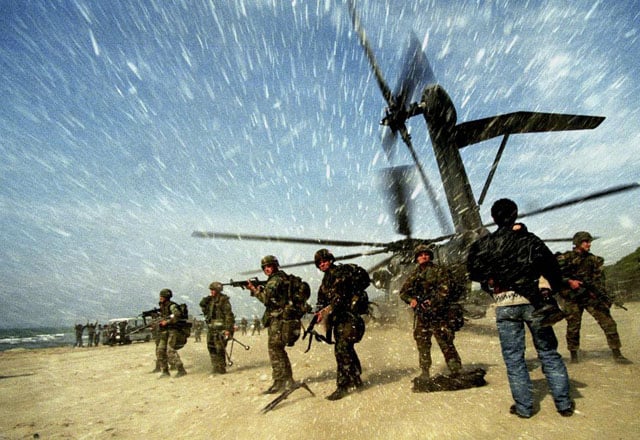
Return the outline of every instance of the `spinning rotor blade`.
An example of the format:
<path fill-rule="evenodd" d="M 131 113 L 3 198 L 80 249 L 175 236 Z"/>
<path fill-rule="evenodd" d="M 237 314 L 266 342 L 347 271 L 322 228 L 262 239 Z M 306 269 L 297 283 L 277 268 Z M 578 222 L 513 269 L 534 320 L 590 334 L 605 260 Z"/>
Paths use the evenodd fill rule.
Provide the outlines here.
<path fill-rule="evenodd" d="M 395 221 L 395 228 L 397 233 L 410 237 L 412 233 L 411 217 L 411 202 L 409 197 L 407 183 L 410 176 L 408 171 L 413 167 L 404 166 L 400 167 L 395 167 L 384 170 L 388 200 L 390 204 L 390 208 Z"/>
<path fill-rule="evenodd" d="M 427 85 L 436 83 L 435 76 L 419 41 L 415 34 L 412 32 L 409 38 L 409 45 L 405 53 L 403 63 L 403 69 L 400 78 L 393 95 L 396 106 L 401 109 L 405 109 L 413 98 L 417 87 L 420 86 L 424 88 Z"/>
<path fill-rule="evenodd" d="M 621 185 L 613 187 L 587 195 L 574 198 L 538 209 L 525 213 L 519 214 L 517 218 L 519 219 L 540 214 L 593 200 L 640 188 L 640 183 L 636 182 L 629 184 Z M 545 241 L 568 241 L 565 239 L 545 239 Z M 493 222 L 483 226 L 487 227 L 493 226 L 497 225 Z"/>
<path fill-rule="evenodd" d="M 340 256 L 335 256 L 335 261 L 347 260 L 364 256 L 368 256 L 375 255 L 388 252 L 385 248 L 381 250 L 378 250 L 351 254 Z M 288 268 L 304 266 L 309 265 L 315 265 L 315 261 L 310 260 L 302 262 L 283 265 L 280 265 L 280 268 Z M 254 272 L 245 272 L 242 274 L 249 274 Z"/>
<path fill-rule="evenodd" d="M 370 46 L 363 27 L 361 25 L 360 19 L 357 13 L 354 0 L 349 0 L 348 5 L 351 15 L 353 25 L 356 32 L 370 64 L 377 81 L 379 87 L 385 100 L 389 106 L 394 105 L 393 101 L 391 91 L 386 82 L 378 65 L 372 50 Z"/>
<path fill-rule="evenodd" d="M 585 202 L 627 191 L 640 188 L 640 183 L 635 182 L 630 184 L 616 186 L 584 196 L 574 198 L 558 203 L 547 206 L 527 213 L 520 214 L 517 218 L 522 218 L 539 214 Z"/>
<path fill-rule="evenodd" d="M 387 243 L 358 241 L 334 240 L 307 238 L 286 237 L 246 234 L 221 233 L 205 231 L 194 231 L 190 236 L 200 238 L 223 239 L 254 241 L 261 241 L 304 244 L 312 244 L 332 246 L 340 246 L 349 247 L 360 246 L 383 247 L 387 246 Z"/>

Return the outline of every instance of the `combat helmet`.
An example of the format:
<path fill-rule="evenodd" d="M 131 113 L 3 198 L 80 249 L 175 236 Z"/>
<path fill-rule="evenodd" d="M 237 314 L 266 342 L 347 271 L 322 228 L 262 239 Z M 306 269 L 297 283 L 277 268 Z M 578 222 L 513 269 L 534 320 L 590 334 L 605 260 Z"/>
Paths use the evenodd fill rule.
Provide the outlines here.
<path fill-rule="evenodd" d="M 417 260 L 418 255 L 425 252 L 429 255 L 431 261 L 434 257 L 433 249 L 427 245 L 423 244 L 418 244 L 414 249 L 414 262 L 418 261 Z"/>
<path fill-rule="evenodd" d="M 209 290 L 216 291 L 217 293 L 221 293 L 223 290 L 223 284 L 219 282 L 215 281 L 209 284 Z"/>
<path fill-rule="evenodd" d="M 169 298 L 169 300 L 172 296 L 172 291 L 169 289 L 166 288 L 161 290 L 159 295 L 160 297 Z"/>
<path fill-rule="evenodd" d="M 335 260 L 334 256 L 328 249 L 324 248 L 317 250 L 314 256 L 314 260 L 316 267 L 320 267 L 319 266 L 322 261 L 330 261 L 332 264 Z"/>
<path fill-rule="evenodd" d="M 579 231 L 574 234 L 573 239 L 573 244 L 574 246 L 578 246 L 584 241 L 590 242 L 594 240 L 592 236 L 589 232 L 585 231 Z"/>
<path fill-rule="evenodd" d="M 271 255 L 267 255 L 262 258 L 261 263 L 261 268 L 265 269 L 264 268 L 269 265 L 274 265 L 279 268 L 279 262 L 277 258 L 275 256 Z"/>

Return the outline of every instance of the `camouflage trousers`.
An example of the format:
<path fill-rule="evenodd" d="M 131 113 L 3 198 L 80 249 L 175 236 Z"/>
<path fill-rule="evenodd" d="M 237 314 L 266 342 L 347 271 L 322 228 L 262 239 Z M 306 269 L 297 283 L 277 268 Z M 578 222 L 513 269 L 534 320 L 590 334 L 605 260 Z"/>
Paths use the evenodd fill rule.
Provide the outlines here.
<path fill-rule="evenodd" d="M 161 368 L 163 371 L 168 369 L 169 364 L 179 369 L 184 367 L 177 350 L 174 350 L 176 338 L 176 330 L 168 329 L 170 330 L 159 331 L 158 340 L 156 348 L 156 356 Z"/>
<path fill-rule="evenodd" d="M 362 339 L 364 332 L 364 323 L 360 317 L 351 317 L 334 323 L 333 327 L 333 331 L 335 339 L 334 353 L 337 366 L 337 386 L 345 388 L 357 385 L 362 371 L 361 363 L 355 349 L 355 343 Z M 361 320 L 357 323 L 355 319 Z"/>
<path fill-rule="evenodd" d="M 293 381 L 291 364 L 285 349 L 286 346 L 283 340 L 282 331 L 282 319 L 272 318 L 268 327 L 268 352 L 272 370 L 272 377 L 275 382 Z"/>
<path fill-rule="evenodd" d="M 442 352 L 447 365 L 453 374 L 460 371 L 461 367 L 461 359 L 454 344 L 455 332 L 443 323 L 439 324 L 423 318 L 419 315 L 416 315 L 413 334 L 419 354 L 419 366 L 423 372 L 428 372 L 432 364 L 431 349 L 432 345 L 431 338 L 434 337 Z"/>
<path fill-rule="evenodd" d="M 606 337 L 609 349 L 621 349 L 621 343 L 616 323 L 612 317 L 609 308 L 600 302 L 590 302 L 583 304 L 565 299 L 563 309 L 566 314 L 567 326 L 567 331 L 566 335 L 567 347 L 570 351 L 577 351 L 580 346 L 580 334 L 582 317 L 584 310 L 591 314 L 602 329 Z"/>
<path fill-rule="evenodd" d="M 214 330 L 209 330 L 207 334 L 207 348 L 209 352 L 212 366 L 214 373 L 226 373 L 226 350 L 227 341 L 223 336 L 220 331 Z"/>

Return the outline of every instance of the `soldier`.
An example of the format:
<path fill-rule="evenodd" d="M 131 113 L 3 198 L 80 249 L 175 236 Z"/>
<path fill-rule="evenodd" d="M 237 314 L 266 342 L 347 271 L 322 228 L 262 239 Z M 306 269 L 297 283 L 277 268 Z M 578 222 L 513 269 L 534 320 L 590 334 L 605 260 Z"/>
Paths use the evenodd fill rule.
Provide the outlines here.
<path fill-rule="evenodd" d="M 88 335 L 88 347 L 92 347 L 94 344 L 97 322 L 95 323 L 88 323 L 86 327 L 87 327 Z"/>
<path fill-rule="evenodd" d="M 404 283 L 400 291 L 400 298 L 414 310 L 414 325 L 413 334 L 418 350 L 421 373 L 413 382 L 429 379 L 429 371 L 432 364 L 431 351 L 431 337 L 434 336 L 444 356 L 447 366 L 453 375 L 458 375 L 462 367 L 460 357 L 454 345 L 455 332 L 462 322 L 462 310 L 457 307 L 460 316 L 456 320 L 452 320 L 449 312 L 457 310 L 451 304 L 456 291 L 450 271 L 443 267 L 433 263 L 433 251 L 425 245 L 418 245 L 414 251 L 414 260 L 417 266 Z"/>
<path fill-rule="evenodd" d="M 244 317 L 243 316 L 240 323 L 240 327 L 241 333 L 242 335 L 246 335 L 247 333 L 248 322 L 246 318 Z"/>
<path fill-rule="evenodd" d="M 261 326 L 261 322 L 259 318 L 256 315 L 253 320 L 253 326 L 251 335 L 253 336 L 257 331 L 258 336 L 259 335 L 260 335 Z"/>
<path fill-rule="evenodd" d="M 163 319 L 159 322 L 158 341 L 156 354 L 161 370 L 161 377 L 170 377 L 169 368 L 170 363 L 176 366 L 177 370 L 176 377 L 181 377 L 187 374 L 176 348 L 178 336 L 178 324 L 181 319 L 186 318 L 181 316 L 181 312 L 179 307 L 175 302 L 171 301 L 172 293 L 171 289 L 161 289 L 159 296 L 160 315 Z"/>
<path fill-rule="evenodd" d="M 74 347 L 83 347 L 83 338 L 82 340 L 83 333 L 85 326 L 81 324 L 76 324 L 74 328 L 75 330 L 76 341 L 75 342 Z"/>
<path fill-rule="evenodd" d="M 602 269 L 604 259 L 591 253 L 590 249 L 593 238 L 589 232 L 581 231 L 575 234 L 573 238 L 573 250 L 559 255 L 558 259 L 566 287 L 559 293 L 564 302 L 567 324 L 566 342 L 571 355 L 571 363 L 579 363 L 578 351 L 580 344 L 580 337 L 581 321 L 584 309 L 592 315 L 604 332 L 615 362 L 623 364 L 632 363 L 620 353 L 621 343 L 616 324 L 610 312 L 611 302 L 605 290 L 605 279 Z"/>
<path fill-rule="evenodd" d="M 268 278 L 264 287 L 255 286 L 249 281 L 247 287 L 256 298 L 265 305 L 265 311 L 262 320 L 262 324 L 268 331 L 268 350 L 272 371 L 273 384 L 263 394 L 270 394 L 278 393 L 291 387 L 294 383 L 291 364 L 285 348 L 286 344 L 283 335 L 282 329 L 284 321 L 284 308 L 288 300 L 289 294 L 286 281 L 288 275 L 279 268 L 279 263 L 276 257 L 272 255 L 268 255 L 261 259 L 262 270 Z"/>
<path fill-rule="evenodd" d="M 557 410 L 563 418 L 573 415 L 575 407 L 569 393 L 569 380 L 567 371 L 561 355 L 557 351 L 558 342 L 551 325 L 543 325 L 544 315 L 536 316 L 531 298 L 539 297 L 539 278 L 543 275 L 555 293 L 562 287 L 562 279 L 557 260 L 542 240 L 524 228 L 514 228 L 518 212 L 517 205 L 510 199 L 500 199 L 492 205 L 491 214 L 498 227 L 496 231 L 477 240 L 470 248 L 467 265 L 471 280 L 479 282 L 484 289 L 491 293 L 496 303 L 496 321 L 503 359 L 505 363 L 512 396 L 515 402 L 510 408 L 510 413 L 522 418 L 530 418 L 533 414 L 533 387 L 525 360 L 525 325 L 529 328 L 539 359 Z"/>
<path fill-rule="evenodd" d="M 201 337 L 203 326 L 203 322 L 199 320 L 195 320 L 194 325 L 194 342 L 199 342 L 201 341 Z"/>
<path fill-rule="evenodd" d="M 328 249 L 319 249 L 314 256 L 315 265 L 324 275 L 318 291 L 316 315 L 319 323 L 326 318 L 327 333 L 332 331 L 335 337 L 334 351 L 337 367 L 336 390 L 326 398 L 330 400 L 340 400 L 355 388 L 360 388 L 363 384 L 361 377 L 362 369 L 361 364 L 355 349 L 355 344 L 361 340 L 365 331 L 365 324 L 360 314 L 367 311 L 368 299 L 363 306 L 356 305 L 354 298 L 363 297 L 364 291 L 370 283 L 369 275 L 365 270 L 355 265 L 336 265 L 334 256 Z M 356 307 L 365 307 L 358 311 Z"/>
<path fill-rule="evenodd" d="M 228 339 L 233 336 L 235 319 L 228 296 L 222 293 L 223 289 L 223 285 L 219 282 L 213 282 L 209 284 L 210 296 L 205 297 L 199 302 L 206 322 L 208 326 L 207 339 L 207 346 L 210 356 L 212 367 L 212 374 L 226 374 L 226 347 Z"/>

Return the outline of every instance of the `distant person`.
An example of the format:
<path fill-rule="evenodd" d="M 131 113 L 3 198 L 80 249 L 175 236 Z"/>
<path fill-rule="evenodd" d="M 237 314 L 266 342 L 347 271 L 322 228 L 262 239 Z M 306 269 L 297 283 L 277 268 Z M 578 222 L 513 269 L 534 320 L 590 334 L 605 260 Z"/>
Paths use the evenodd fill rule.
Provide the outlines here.
<path fill-rule="evenodd" d="M 75 347 L 83 347 L 83 333 L 85 326 L 81 324 L 76 324 L 74 327 L 76 340 L 74 346 Z"/>
<path fill-rule="evenodd" d="M 229 339 L 233 336 L 235 320 L 231 304 L 227 295 L 223 293 L 223 285 L 219 282 L 213 281 L 209 286 L 210 295 L 203 298 L 199 304 L 201 308 L 208 327 L 207 336 L 207 348 L 209 352 L 212 368 L 212 374 L 226 374 L 226 346 Z"/>
<path fill-rule="evenodd" d="M 103 325 L 99 324 L 96 329 L 96 332 L 94 336 L 94 345 L 97 347 L 99 345 L 102 331 L 102 326 Z"/>
<path fill-rule="evenodd" d="M 261 322 L 259 318 L 258 317 L 254 317 L 253 322 L 253 326 L 251 335 L 253 336 L 257 331 L 258 336 L 259 334 L 260 336 L 261 326 Z"/>
<path fill-rule="evenodd" d="M 605 289 L 605 279 L 603 269 L 604 259 L 591 253 L 590 251 L 593 238 L 589 232 L 581 231 L 575 234 L 573 238 L 573 250 L 560 254 L 558 258 L 563 277 L 567 284 L 560 294 L 564 302 L 567 324 L 566 340 L 572 363 L 579 363 L 580 334 L 582 315 L 585 310 L 591 314 L 603 331 L 615 362 L 622 364 L 632 363 L 621 354 L 621 341 L 617 329 L 617 325 L 610 312 L 612 303 Z"/>
<path fill-rule="evenodd" d="M 246 335 L 247 333 L 248 322 L 246 318 L 244 316 L 241 320 L 240 325 L 241 335 Z"/>
<path fill-rule="evenodd" d="M 479 282 L 493 297 L 496 303 L 496 321 L 503 359 L 505 363 L 512 396 L 515 402 L 510 408 L 510 413 L 523 418 L 530 418 L 533 414 L 533 387 L 525 360 L 525 325 L 529 328 L 539 359 L 557 410 L 564 418 L 573 415 L 575 404 L 570 395 L 568 374 L 562 356 L 557 352 L 558 342 L 551 325 L 543 325 L 544 316 L 535 316 L 531 301 L 539 287 L 539 280 L 542 275 L 549 283 L 553 292 L 558 292 L 562 286 L 562 279 L 559 265 L 555 257 L 541 239 L 522 228 L 514 227 L 518 212 L 516 203 L 508 199 L 500 199 L 492 205 L 491 214 L 498 227 L 496 231 L 479 239 L 472 244 L 468 257 L 468 268 L 471 280 Z"/>
<path fill-rule="evenodd" d="M 195 320 L 194 325 L 194 342 L 201 342 L 201 336 L 203 328 L 203 321 L 197 320 Z"/>
<path fill-rule="evenodd" d="M 362 368 L 361 363 L 355 350 L 355 344 L 361 340 L 365 332 L 365 323 L 360 314 L 365 313 L 368 306 L 368 298 L 365 305 L 353 300 L 364 297 L 363 293 L 370 283 L 369 275 L 365 270 L 354 264 L 340 265 L 335 264 L 335 257 L 328 249 L 319 249 L 314 256 L 315 265 L 324 275 L 317 296 L 317 308 L 316 315 L 319 322 L 326 320 L 327 331 L 332 332 L 335 338 L 334 353 L 337 365 L 336 390 L 325 398 L 329 400 L 338 400 L 348 395 L 353 389 L 362 387 L 363 383 L 361 378 Z"/>
<path fill-rule="evenodd" d="M 95 323 L 88 323 L 86 327 L 87 327 L 88 335 L 88 347 L 92 347 L 94 344 L 97 322 Z"/>
<path fill-rule="evenodd" d="M 160 316 L 162 319 L 159 323 L 159 331 L 158 336 L 159 340 L 156 351 L 161 370 L 161 377 L 170 377 L 169 368 L 169 364 L 175 365 L 177 372 L 176 377 L 181 377 L 187 374 L 183 364 L 178 353 L 178 343 L 180 335 L 178 336 L 180 321 L 187 318 L 182 316 L 180 308 L 175 302 L 171 301 L 173 295 L 171 289 L 161 289 L 159 296 Z"/>
<path fill-rule="evenodd" d="M 425 380 L 430 378 L 432 336 L 434 336 L 444 356 L 447 365 L 452 375 L 458 375 L 462 368 L 461 359 L 454 344 L 455 332 L 460 328 L 463 321 L 461 308 L 459 318 L 452 322 L 450 314 L 454 306 L 456 291 L 452 274 L 444 267 L 433 263 L 433 252 L 427 245 L 417 245 L 414 251 L 414 261 L 417 265 L 403 285 L 400 291 L 400 299 L 411 306 L 415 315 L 413 334 L 418 349 L 419 363 L 421 374 L 416 380 Z"/>
<path fill-rule="evenodd" d="M 127 326 L 128 324 L 126 320 L 121 320 L 123 321 L 118 322 L 119 342 L 120 345 L 123 345 L 129 342 L 130 342 L 127 335 Z"/>
<path fill-rule="evenodd" d="M 279 393 L 288 389 L 294 384 L 291 363 L 285 349 L 287 345 L 284 340 L 282 331 L 284 308 L 288 300 L 287 274 L 280 269 L 278 259 L 272 255 L 267 255 L 261 259 L 261 267 L 264 273 L 268 278 L 265 286 L 257 286 L 249 281 L 247 287 L 256 298 L 265 305 L 265 311 L 262 319 L 262 323 L 268 331 L 268 350 L 272 371 L 273 384 L 263 394 L 270 394 Z"/>

